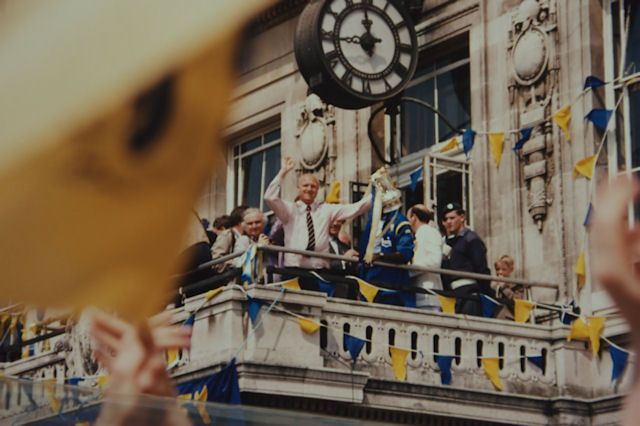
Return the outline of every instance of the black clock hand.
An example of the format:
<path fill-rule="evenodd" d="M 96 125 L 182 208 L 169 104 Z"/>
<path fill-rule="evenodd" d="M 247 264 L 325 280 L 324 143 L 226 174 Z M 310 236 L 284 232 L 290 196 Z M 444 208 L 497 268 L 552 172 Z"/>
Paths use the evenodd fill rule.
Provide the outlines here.
<path fill-rule="evenodd" d="M 341 37 L 337 40 L 343 41 L 347 43 L 353 43 L 360 44 L 361 42 L 361 37 L 357 35 L 353 35 L 355 36 Z"/>

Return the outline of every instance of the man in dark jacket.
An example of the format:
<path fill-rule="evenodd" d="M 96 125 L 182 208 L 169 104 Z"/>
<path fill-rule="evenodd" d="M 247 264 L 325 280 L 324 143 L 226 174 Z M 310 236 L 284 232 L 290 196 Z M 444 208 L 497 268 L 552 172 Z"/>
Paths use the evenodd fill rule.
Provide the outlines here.
<path fill-rule="evenodd" d="M 458 203 L 448 203 L 443 210 L 442 222 L 447 234 L 443 252 L 442 268 L 460 271 L 490 274 L 490 270 L 487 263 L 486 248 L 484 243 L 476 233 L 465 227 L 465 212 Z M 443 289 L 452 291 L 458 299 L 456 305 L 456 313 L 481 316 L 482 311 L 479 293 L 491 294 L 490 283 L 485 280 L 477 280 L 442 274 Z"/>

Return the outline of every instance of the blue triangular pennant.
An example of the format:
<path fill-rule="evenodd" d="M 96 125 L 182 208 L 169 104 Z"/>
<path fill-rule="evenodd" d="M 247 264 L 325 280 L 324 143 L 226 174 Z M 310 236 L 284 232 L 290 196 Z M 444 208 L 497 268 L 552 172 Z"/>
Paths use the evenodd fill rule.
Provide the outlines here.
<path fill-rule="evenodd" d="M 358 357 L 366 341 L 350 335 L 345 335 L 344 340 L 345 345 L 352 358 L 352 362 L 355 364 Z"/>
<path fill-rule="evenodd" d="M 440 370 L 441 383 L 444 385 L 450 385 L 452 379 L 451 370 L 452 359 L 455 357 L 446 355 L 436 355 L 436 361 Z"/>
<path fill-rule="evenodd" d="M 577 319 L 577 315 L 572 315 L 575 311 L 576 305 L 573 299 L 571 302 L 562 306 L 562 311 L 560 314 L 560 319 L 563 324 L 569 325 L 573 323 Z"/>
<path fill-rule="evenodd" d="M 82 377 L 71 377 L 67 379 L 67 383 L 70 385 L 72 385 L 77 386 L 80 382 L 86 380 Z"/>
<path fill-rule="evenodd" d="M 528 361 L 535 365 L 543 371 L 544 359 L 542 355 L 536 355 L 534 356 L 528 356 L 526 357 Z"/>
<path fill-rule="evenodd" d="M 474 143 L 475 136 L 476 132 L 471 129 L 466 129 L 463 134 L 462 138 L 462 142 L 465 155 L 469 156 L 468 155 L 468 153 L 472 150 Z"/>
<path fill-rule="evenodd" d="M 195 394 L 203 392 L 204 388 L 207 387 L 207 401 L 235 404 L 241 404 L 241 399 L 235 358 L 233 358 L 218 372 L 208 377 L 201 379 L 183 383 L 177 386 L 177 391 L 178 395 L 190 395 L 193 400 Z"/>
<path fill-rule="evenodd" d="M 593 206 L 591 202 L 590 202 L 587 209 L 587 212 L 584 219 L 583 224 L 584 227 L 588 227 L 590 223 L 593 210 Z"/>
<path fill-rule="evenodd" d="M 336 289 L 335 288 L 335 284 L 330 282 L 326 282 L 319 279 L 317 279 L 317 283 L 320 290 L 321 291 L 327 294 L 328 297 L 334 297 Z"/>
<path fill-rule="evenodd" d="M 247 302 L 248 307 L 247 308 L 249 316 L 253 325 L 255 326 L 256 319 L 258 315 L 263 304 L 259 301 L 249 296 L 247 296 Z"/>
<path fill-rule="evenodd" d="M 609 345 L 609 351 L 612 361 L 612 371 L 611 380 L 614 381 L 620 377 L 624 371 L 628 361 L 629 353 L 613 345 Z"/>
<path fill-rule="evenodd" d="M 188 326 L 193 326 L 195 319 L 195 314 L 192 314 L 184 321 L 183 325 Z"/>
<path fill-rule="evenodd" d="M 591 75 L 586 77 L 583 90 L 589 88 L 595 88 L 600 87 L 605 85 L 606 83 L 601 80 L 597 77 Z"/>
<path fill-rule="evenodd" d="M 410 174 L 410 178 L 411 182 L 410 186 L 412 192 L 416 192 L 418 181 L 422 178 L 423 172 L 423 167 L 420 167 L 420 168 Z"/>
<path fill-rule="evenodd" d="M 482 313 L 484 317 L 489 318 L 494 317 L 495 309 L 501 305 L 489 297 L 483 294 L 480 294 L 480 298 L 482 307 Z"/>
<path fill-rule="evenodd" d="M 521 150 L 525 143 L 530 139 L 533 130 L 533 126 L 529 128 L 525 128 L 520 130 L 521 136 L 519 140 L 518 140 L 513 148 L 514 151 L 518 151 Z"/>
<path fill-rule="evenodd" d="M 604 131 L 607 127 L 609 121 L 613 112 L 612 110 L 604 109 L 592 109 L 584 118 L 589 120 L 599 129 Z"/>

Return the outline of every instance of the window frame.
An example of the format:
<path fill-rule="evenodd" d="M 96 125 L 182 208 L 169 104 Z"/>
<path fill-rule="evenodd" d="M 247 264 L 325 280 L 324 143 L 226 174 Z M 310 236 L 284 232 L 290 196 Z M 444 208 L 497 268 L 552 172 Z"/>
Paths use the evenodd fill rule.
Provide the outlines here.
<path fill-rule="evenodd" d="M 244 159 L 268 150 L 275 146 L 281 146 L 280 155 L 282 158 L 282 129 L 279 123 L 273 123 L 232 139 L 234 141 L 229 145 L 228 156 L 229 161 L 228 174 L 228 179 L 231 183 L 231 190 L 227 197 L 228 203 L 232 206 L 237 206 L 243 204 L 243 198 L 245 172 L 242 165 Z M 269 183 L 265 181 L 266 175 L 266 155 L 263 154 L 260 181 L 263 195 Z M 261 140 L 261 145 L 246 152 L 242 152 L 241 146 L 259 137 Z M 260 196 L 260 206 L 249 206 L 256 207 L 263 211 L 267 219 L 274 213 L 270 210 L 264 210 L 265 205 L 263 196 Z M 280 137 L 276 140 L 265 143 L 264 140 L 266 135 L 275 131 L 280 131 Z M 238 162 L 238 168 L 236 172 L 236 159 Z M 236 155 L 236 148 L 238 152 Z"/>

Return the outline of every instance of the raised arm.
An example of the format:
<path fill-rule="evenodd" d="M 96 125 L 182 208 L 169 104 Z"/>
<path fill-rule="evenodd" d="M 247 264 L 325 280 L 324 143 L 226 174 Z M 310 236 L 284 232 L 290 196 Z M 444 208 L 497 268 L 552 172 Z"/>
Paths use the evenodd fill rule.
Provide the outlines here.
<path fill-rule="evenodd" d="M 267 188 L 264 195 L 264 200 L 268 207 L 273 210 L 276 216 L 283 223 L 287 223 L 289 219 L 291 206 L 290 204 L 281 199 L 281 184 L 282 180 L 295 166 L 294 160 L 290 157 L 283 157 L 281 161 L 281 168 L 279 172 Z"/>
<path fill-rule="evenodd" d="M 331 221 L 340 220 L 348 221 L 366 212 L 371 208 L 372 202 L 372 196 L 368 193 L 363 196 L 361 200 L 355 203 L 349 204 L 343 204 L 331 205 L 334 210 L 332 213 Z"/>

